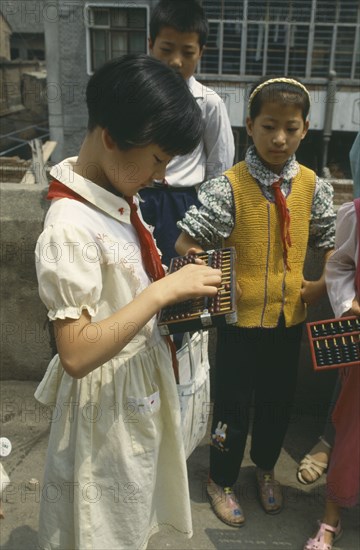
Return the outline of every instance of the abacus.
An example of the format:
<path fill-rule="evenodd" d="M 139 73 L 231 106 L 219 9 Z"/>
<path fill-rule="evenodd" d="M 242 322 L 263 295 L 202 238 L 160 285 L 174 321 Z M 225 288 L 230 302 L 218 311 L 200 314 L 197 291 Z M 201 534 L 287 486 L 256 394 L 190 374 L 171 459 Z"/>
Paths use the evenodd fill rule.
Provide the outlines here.
<path fill-rule="evenodd" d="M 307 328 L 314 370 L 318 371 L 336 368 L 355 366 L 360 366 L 360 319 L 357 317 L 345 317 L 339 318 L 307 323 Z"/>
<path fill-rule="evenodd" d="M 234 324 L 237 320 L 235 262 L 235 247 L 229 247 L 173 258 L 170 263 L 169 274 L 190 263 L 194 263 L 196 258 L 201 258 L 207 265 L 222 270 L 222 280 L 217 295 L 213 297 L 203 297 L 178 303 L 167 307 L 160 311 L 158 319 L 158 327 L 162 335 L 167 335 L 179 332 L 194 331 L 227 324 Z"/>

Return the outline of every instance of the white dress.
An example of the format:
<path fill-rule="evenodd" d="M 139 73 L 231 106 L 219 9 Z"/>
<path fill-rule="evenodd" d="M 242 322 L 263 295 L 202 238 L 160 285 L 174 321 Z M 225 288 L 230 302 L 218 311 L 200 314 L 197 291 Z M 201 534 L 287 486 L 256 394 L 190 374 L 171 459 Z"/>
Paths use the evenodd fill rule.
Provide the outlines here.
<path fill-rule="evenodd" d="M 39 532 L 39 544 L 42 549 L 83 550 L 135 550 L 146 548 L 149 537 L 163 525 L 171 526 L 190 537 L 192 533 L 191 514 L 186 465 L 180 426 L 180 412 L 170 353 L 164 339 L 160 337 L 154 317 L 139 333 L 131 320 L 127 324 L 130 342 L 118 355 L 82 379 L 74 379 L 63 370 L 57 355 L 53 358 L 35 394 L 39 401 L 54 407 L 42 492 Z M 143 269 L 137 236 L 130 222 L 129 206 L 124 200 L 73 173 L 72 165 L 77 159 L 68 159 L 52 170 L 51 174 L 90 202 L 85 202 L 64 198 L 54 200 L 48 212 L 43 230 L 36 247 L 36 264 L 40 296 L 47 307 L 49 319 L 79 318 L 85 308 L 92 316 L 92 326 L 84 336 L 96 346 L 100 328 L 96 323 L 127 304 L 150 283 Z M 114 339 L 118 329 L 114 324 Z"/>

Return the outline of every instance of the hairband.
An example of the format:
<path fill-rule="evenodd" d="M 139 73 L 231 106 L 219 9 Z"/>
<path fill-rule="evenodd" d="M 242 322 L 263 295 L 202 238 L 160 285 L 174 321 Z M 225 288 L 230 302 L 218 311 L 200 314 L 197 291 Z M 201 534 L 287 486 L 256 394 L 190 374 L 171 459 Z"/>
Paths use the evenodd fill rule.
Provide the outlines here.
<path fill-rule="evenodd" d="M 248 101 L 248 107 L 250 111 L 250 109 L 251 103 L 256 95 L 265 87 L 271 84 L 276 83 L 286 83 L 291 84 L 302 89 L 307 95 L 309 100 L 309 102 L 311 102 L 310 95 L 306 87 L 302 84 L 296 80 L 288 78 L 282 77 L 280 78 L 276 78 L 267 80 L 257 86 L 251 94 Z"/>

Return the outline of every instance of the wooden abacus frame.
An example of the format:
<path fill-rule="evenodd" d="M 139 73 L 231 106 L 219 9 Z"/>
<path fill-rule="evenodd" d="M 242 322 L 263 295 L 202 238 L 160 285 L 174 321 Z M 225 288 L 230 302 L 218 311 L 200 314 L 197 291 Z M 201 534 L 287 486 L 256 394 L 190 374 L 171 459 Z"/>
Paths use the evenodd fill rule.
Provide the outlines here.
<path fill-rule="evenodd" d="M 229 265 L 223 266 L 223 274 L 221 287 L 219 289 L 218 296 L 214 298 L 199 298 L 194 300 L 190 300 L 164 308 L 159 312 L 158 321 L 159 332 L 163 335 L 167 335 L 179 332 L 194 331 L 202 329 L 207 329 L 214 326 L 219 326 L 236 323 L 237 319 L 236 292 L 236 282 L 235 263 L 236 253 L 234 247 L 230 247 L 205 251 L 200 253 L 176 257 L 171 260 L 169 268 L 169 274 L 180 268 L 182 263 L 184 264 L 193 262 L 196 258 L 200 258 L 209 266 L 222 268 L 216 264 L 216 260 L 220 254 L 228 257 L 229 261 Z M 175 310 L 186 311 L 178 316 L 175 320 L 171 312 Z M 218 310 L 217 308 L 226 303 L 226 310 Z M 216 308 L 215 306 L 215 300 L 219 300 Z"/>
<path fill-rule="evenodd" d="M 320 371 L 345 367 L 360 366 L 360 318 L 353 316 L 337 318 L 307 323 L 307 331 L 310 344 L 310 348 L 314 371 Z"/>

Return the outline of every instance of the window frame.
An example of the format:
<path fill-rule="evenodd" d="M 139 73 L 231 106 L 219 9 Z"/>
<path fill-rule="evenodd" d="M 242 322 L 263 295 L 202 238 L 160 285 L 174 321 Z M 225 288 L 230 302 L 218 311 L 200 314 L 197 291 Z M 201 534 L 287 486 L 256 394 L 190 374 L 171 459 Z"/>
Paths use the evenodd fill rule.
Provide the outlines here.
<path fill-rule="evenodd" d="M 91 46 L 91 30 L 95 28 L 106 30 L 110 30 L 110 26 L 94 26 L 90 24 L 91 18 L 91 11 L 95 9 L 109 9 L 114 8 L 122 10 L 123 9 L 135 9 L 133 10 L 141 9 L 146 10 L 146 24 L 144 29 L 146 45 L 146 50 L 144 53 L 148 54 L 148 49 L 150 10 L 148 4 L 135 4 L 132 2 L 126 2 L 122 4 L 118 2 L 104 2 L 106 3 L 96 2 L 86 2 L 84 8 L 84 18 L 86 37 L 86 66 L 87 74 L 91 76 L 94 72 L 92 65 L 93 54 Z"/>
<path fill-rule="evenodd" d="M 214 72 L 202 71 L 206 57 L 206 51 L 204 58 L 198 65 L 197 76 L 206 80 L 216 80 L 223 79 L 237 81 L 249 81 L 268 72 L 268 56 L 267 45 L 270 29 L 277 21 L 273 18 L 269 19 L 264 0 L 264 9 L 262 18 L 255 19 L 248 17 L 249 9 L 249 0 L 244 0 L 243 7 L 243 18 L 230 21 L 225 17 L 209 17 L 208 22 L 218 26 L 218 51 L 216 59 L 217 68 Z M 336 21 L 318 21 L 318 0 L 311 0 L 311 11 L 309 20 L 296 19 L 292 17 L 288 20 L 280 21 L 287 34 L 285 48 L 284 75 L 295 76 L 293 72 L 289 75 L 289 64 L 291 49 L 291 36 L 293 29 L 300 28 L 308 33 L 308 40 L 306 56 L 302 70 L 304 74 L 299 76 L 309 81 L 322 81 L 329 76 L 313 76 L 313 60 L 316 53 L 314 47 L 319 38 L 315 28 L 326 27 L 332 30 L 332 37 L 329 52 L 329 65 L 328 72 L 335 70 L 337 50 L 337 42 L 338 28 L 349 28 L 354 29 L 354 47 L 349 63 L 349 76 L 339 76 L 338 80 L 348 84 L 358 84 L 359 80 L 356 74 L 358 59 L 357 51 L 360 45 L 360 16 L 358 11 L 358 20 L 351 22 L 339 18 L 339 0 L 336 4 Z M 238 74 L 223 72 L 224 53 L 226 49 L 222 40 L 224 24 L 237 22 L 242 27 L 239 54 L 240 69 Z M 261 74 L 247 71 L 247 56 L 249 49 L 248 33 L 249 25 L 263 25 L 264 31 L 262 47 L 262 65 Z M 221 0 L 220 13 L 224 11 L 224 0 Z M 211 51 L 211 47 L 207 47 L 207 51 Z M 293 15 L 290 10 L 289 15 Z"/>

